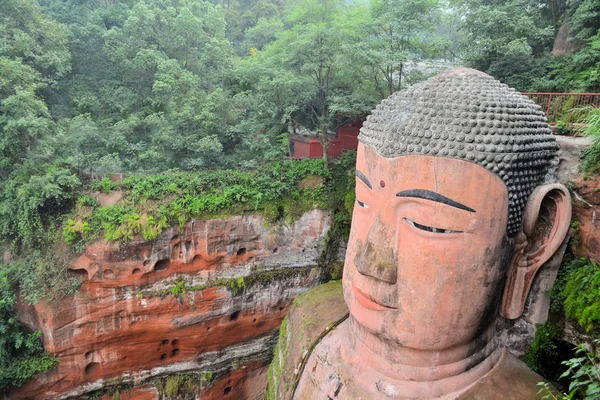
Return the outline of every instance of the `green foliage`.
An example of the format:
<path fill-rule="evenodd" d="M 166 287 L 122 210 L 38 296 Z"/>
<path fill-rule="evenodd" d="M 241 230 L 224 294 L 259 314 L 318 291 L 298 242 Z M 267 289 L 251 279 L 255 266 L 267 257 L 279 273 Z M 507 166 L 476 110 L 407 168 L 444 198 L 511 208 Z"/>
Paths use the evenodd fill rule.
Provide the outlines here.
<path fill-rule="evenodd" d="M 47 243 L 43 243 L 43 232 L 56 223 L 59 216 L 70 207 L 78 189 L 81 185 L 80 179 L 69 170 L 56 165 L 41 166 L 26 166 L 16 171 L 11 175 L 12 179 L 0 184 L 0 238 L 16 247 L 27 246 L 41 246 Z"/>
<path fill-rule="evenodd" d="M 214 379 L 214 372 L 204 372 L 200 374 L 186 375 L 173 375 L 161 378 L 156 378 L 152 380 L 152 384 L 155 386 L 159 393 L 159 397 L 165 399 L 190 399 L 195 397 L 199 389 L 209 383 Z"/>
<path fill-rule="evenodd" d="M 443 26 L 446 21 L 443 17 L 442 3 L 437 0 L 418 0 L 408 1 L 386 0 L 376 0 L 371 3 L 370 16 L 366 10 L 359 11 L 371 17 L 358 26 L 366 30 L 365 38 L 359 38 L 358 45 L 359 50 L 369 49 L 368 51 L 357 54 L 358 58 L 371 72 L 371 77 L 376 82 L 380 82 L 377 86 L 377 91 L 382 97 L 386 97 L 399 90 L 427 76 L 415 74 L 414 64 L 425 58 L 440 58 L 445 56 L 454 57 L 446 51 L 451 45 L 452 38 L 442 36 L 436 29 L 436 25 Z M 356 29 L 351 23 L 349 29 Z M 411 68 L 413 72 L 411 77 Z"/>
<path fill-rule="evenodd" d="M 466 65 L 485 71 L 520 91 L 565 92 L 595 92 L 600 90 L 600 77 L 597 66 L 600 61 L 600 38 L 597 33 L 600 8 L 596 0 L 579 0 L 573 1 L 540 3 L 527 0 L 517 0 L 494 2 L 472 0 L 464 3 L 456 3 L 457 14 L 463 19 L 464 38 L 460 38 L 461 43 L 460 50 Z M 565 39 L 570 40 L 575 49 L 571 53 L 555 55 L 551 53 L 554 39 L 563 23 L 570 24 L 570 37 Z"/>
<path fill-rule="evenodd" d="M 197 387 L 193 379 L 185 376 L 169 376 L 166 381 L 164 393 L 168 398 L 174 398 L 178 396 L 194 396 L 197 389 Z"/>
<path fill-rule="evenodd" d="M 600 28 L 600 3 L 596 0 L 571 0 L 570 3 L 576 7 L 572 10 L 571 23 L 571 29 L 574 33 L 574 37 L 578 39 L 585 39 L 596 34 Z"/>
<path fill-rule="evenodd" d="M 176 281 L 175 285 L 171 288 L 170 292 L 173 297 L 178 297 L 184 295 L 187 291 L 188 290 L 183 279 L 179 279 L 181 280 Z"/>
<path fill-rule="evenodd" d="M 108 177 L 104 177 L 99 181 L 92 181 L 91 185 L 91 189 L 95 191 L 99 191 L 106 194 L 109 193 L 114 190 L 119 186 Z"/>
<path fill-rule="evenodd" d="M 470 1 L 465 12 L 466 16 L 464 27 L 466 31 L 465 46 L 466 51 L 465 58 L 468 65 L 481 70 L 486 71 L 505 57 L 512 58 L 523 58 L 529 55 L 541 53 L 545 50 L 549 50 L 553 39 L 553 29 L 549 23 L 537 24 L 543 21 L 540 14 L 541 10 L 536 3 L 529 0 L 513 0 L 494 3 L 479 1 Z M 516 64 L 515 68 L 522 68 Z M 493 68 L 498 69 L 498 64 Z"/>
<path fill-rule="evenodd" d="M 564 309 L 567 316 L 574 319 L 578 324 L 588 332 L 593 332 L 600 333 L 600 267 L 595 262 L 587 260 L 579 260 L 580 266 L 573 270 L 566 278 L 566 283 L 563 291 L 564 299 Z"/>
<path fill-rule="evenodd" d="M 569 380 L 568 393 L 564 393 L 556 394 L 552 391 L 547 383 L 543 382 L 537 383 L 540 388 L 539 394 L 542 400 L 569 400 L 574 399 L 595 400 L 600 397 L 600 360 L 597 355 L 596 350 L 600 345 L 600 340 L 595 340 L 592 345 L 581 345 L 577 346 L 575 357 L 562 362 L 568 369 L 560 376 Z"/>
<path fill-rule="evenodd" d="M 589 173 L 597 171 L 600 166 L 600 109 L 597 109 L 589 113 L 585 121 L 589 124 L 585 131 L 585 135 L 589 137 L 592 144 L 585 149 L 582 167 L 583 170 Z"/>
<path fill-rule="evenodd" d="M 564 311 L 567 317 L 571 318 L 582 328 L 586 331 L 595 335 L 600 335 L 600 267 L 594 262 L 584 258 L 574 259 L 566 256 L 551 294 L 551 310 L 554 312 Z"/>
<path fill-rule="evenodd" d="M 232 170 L 206 171 L 202 173 L 171 173 L 156 175 L 136 175 L 128 177 L 117 183 L 110 182 L 110 189 L 118 187 L 125 191 L 124 200 L 112 206 L 101 207 L 87 197 L 78 202 L 73 213 L 64 225 L 63 234 L 66 242 L 72 244 L 95 239 L 102 232 L 108 241 L 128 241 L 139 235 L 148 240 L 156 238 L 164 229 L 174 224 L 182 224 L 194 218 L 204 218 L 246 212 L 264 212 L 268 220 L 273 222 L 279 219 L 291 222 L 307 211 L 317 207 L 338 209 L 344 212 L 345 223 L 349 222 L 347 211 L 334 203 L 344 200 L 348 191 L 353 191 L 353 180 L 347 173 L 348 156 L 333 164 L 332 170 L 325 169 L 319 160 L 300 160 L 292 162 L 273 162 L 254 172 L 243 172 Z M 301 184 L 309 176 L 319 177 L 325 183 L 315 186 Z"/>
<path fill-rule="evenodd" d="M 0 80 L 0 180 L 5 179 L 17 166 L 23 162 L 43 137 L 53 132 L 54 125 L 50 118 L 47 107 L 42 96 L 47 94 L 47 87 L 69 72 L 70 64 L 70 56 L 67 45 L 67 31 L 65 26 L 56 23 L 45 16 L 35 0 L 7 0 L 0 3 Z"/>
<path fill-rule="evenodd" d="M 566 123 L 562 121 L 558 121 L 555 128 L 555 133 L 558 135 L 570 136 L 574 135 L 575 131 L 575 129 L 567 123 Z"/>
<path fill-rule="evenodd" d="M 242 276 L 235 279 L 231 279 L 229 283 L 229 288 L 232 292 L 234 296 L 240 293 L 244 290 L 245 286 L 245 280 L 243 276 Z"/>
<path fill-rule="evenodd" d="M 279 270 L 271 271 L 256 271 L 247 276 L 242 276 L 235 278 L 220 278 L 208 281 L 200 285 L 187 285 L 183 279 L 176 280 L 174 285 L 169 289 L 154 291 L 145 291 L 137 293 L 139 298 L 155 296 L 164 297 L 170 295 L 177 297 L 185 295 L 186 293 L 200 291 L 212 287 L 223 287 L 228 288 L 234 297 L 243 293 L 245 288 L 257 285 L 263 285 L 270 284 L 275 281 L 300 276 L 306 276 L 311 273 L 314 267 L 299 267 L 297 268 L 288 268 L 284 271 Z"/>
<path fill-rule="evenodd" d="M 16 296 L 8 278 L 8 270 L 6 266 L 0 265 L 0 389 L 10 386 L 19 386 L 29 379 L 41 372 L 48 371 L 57 365 L 58 361 L 43 350 L 40 331 L 31 333 L 17 320 Z"/>
<path fill-rule="evenodd" d="M 536 335 L 531 345 L 526 351 L 524 355 L 523 360 L 532 370 L 537 372 L 544 376 L 555 376 L 558 369 L 560 369 L 558 358 L 558 352 L 557 341 L 561 339 L 562 329 L 554 325 L 549 320 L 545 323 L 537 326 Z"/>
<path fill-rule="evenodd" d="M 65 260 L 58 254 L 47 251 L 34 250 L 29 254 L 19 257 L 5 269 L 9 271 L 11 280 L 19 287 L 21 297 L 26 303 L 34 304 L 42 300 L 49 303 L 59 300 L 63 296 L 75 293 L 79 288 L 81 281 L 69 273 Z"/>
<path fill-rule="evenodd" d="M 289 332 L 289 321 L 286 315 L 280 326 L 278 340 L 274 350 L 274 355 L 268 371 L 266 397 L 267 400 L 273 400 L 277 399 L 276 395 L 276 391 L 278 388 L 278 384 L 282 377 L 285 358 L 289 352 L 289 348 L 287 348 Z"/>
<path fill-rule="evenodd" d="M 569 386 L 569 395 L 572 396 L 577 393 L 585 400 L 592 400 L 600 398 L 600 361 L 594 348 L 591 349 L 581 344 L 576 351 L 576 357 L 562 363 L 569 368 L 561 377 L 569 378 L 571 382 Z M 594 343 L 597 349 L 600 344 L 600 340 L 595 340 Z"/>

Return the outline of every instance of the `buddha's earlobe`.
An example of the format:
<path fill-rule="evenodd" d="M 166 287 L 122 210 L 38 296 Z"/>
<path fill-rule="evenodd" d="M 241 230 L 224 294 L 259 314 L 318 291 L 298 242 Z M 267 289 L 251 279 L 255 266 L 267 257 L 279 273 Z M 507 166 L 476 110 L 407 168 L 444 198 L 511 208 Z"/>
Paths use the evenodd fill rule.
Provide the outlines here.
<path fill-rule="evenodd" d="M 522 223 L 522 231 L 516 236 L 514 255 L 508 270 L 508 274 L 500 312 L 503 317 L 509 319 L 515 319 L 521 316 L 533 281 L 540 267 L 554 255 L 561 245 L 569 229 L 571 218 L 571 201 L 569 191 L 562 184 L 548 184 L 537 188 L 530 196 L 525 208 Z"/>

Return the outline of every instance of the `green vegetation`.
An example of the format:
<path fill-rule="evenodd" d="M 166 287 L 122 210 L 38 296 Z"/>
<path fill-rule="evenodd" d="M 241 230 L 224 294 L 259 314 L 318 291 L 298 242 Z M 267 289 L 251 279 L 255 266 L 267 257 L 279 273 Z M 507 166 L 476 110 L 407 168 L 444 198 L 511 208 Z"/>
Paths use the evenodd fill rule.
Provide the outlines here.
<path fill-rule="evenodd" d="M 156 291 L 150 290 L 143 290 L 137 294 L 141 298 L 145 298 L 155 296 L 164 297 L 170 295 L 174 297 L 182 296 L 189 292 L 194 292 L 203 290 L 212 287 L 226 287 L 232 292 L 233 296 L 239 295 L 243 293 L 244 289 L 258 285 L 265 285 L 277 281 L 300 276 L 303 277 L 309 275 L 314 267 L 311 266 L 307 267 L 299 267 L 265 271 L 256 271 L 245 277 L 243 276 L 235 278 L 222 278 L 209 281 L 201 285 L 187 285 L 183 279 L 177 280 L 171 288 Z"/>
<path fill-rule="evenodd" d="M 174 398 L 180 395 L 195 395 L 197 388 L 193 380 L 183 376 L 169 376 L 166 381 L 164 393 L 167 398 Z"/>
<path fill-rule="evenodd" d="M 333 179 L 335 171 L 325 169 L 319 160 L 304 159 L 293 162 L 272 162 L 255 171 L 245 172 L 235 170 L 207 171 L 200 173 L 169 173 L 157 175 L 133 175 L 114 185 L 112 189 L 122 189 L 126 195 L 117 205 L 102 207 L 87 195 L 79 198 L 72 216 L 67 221 L 64 228 L 64 240 L 70 244 L 97 239 L 100 232 L 108 241 L 127 241 L 139 234 L 147 240 L 154 239 L 167 227 L 178 224 L 182 225 L 188 220 L 239 214 L 246 212 L 264 212 L 270 223 L 279 220 L 291 222 L 305 212 L 316 207 L 329 208 L 333 206 L 335 186 L 341 184 Z M 302 187 L 301 182 L 309 176 L 320 176 L 325 184 L 314 187 Z M 347 167 L 354 157 L 349 154 L 334 166 L 334 170 Z"/>
<path fill-rule="evenodd" d="M 551 312 L 564 312 L 566 316 L 571 319 L 582 329 L 587 333 L 593 335 L 597 338 L 600 338 L 600 268 L 597 263 L 584 258 L 579 259 L 575 259 L 571 256 L 565 258 L 562 265 L 557 279 L 551 294 Z"/>
<path fill-rule="evenodd" d="M 51 357 L 44 351 L 41 340 L 41 331 L 31 333 L 17 320 L 16 297 L 6 275 L 0 269 L 0 394 L 6 386 L 14 385 L 19 386 L 37 374 L 51 369 L 57 365 L 58 360 Z"/>
<path fill-rule="evenodd" d="M 568 368 L 560 377 L 570 379 L 570 381 L 567 393 L 554 394 L 546 382 L 539 382 L 540 390 L 538 394 L 542 395 L 541 400 L 570 400 L 574 399 L 595 400 L 599 398 L 600 394 L 600 360 L 597 355 L 597 351 L 600 346 L 600 340 L 595 340 L 593 346 L 583 345 L 578 346 L 576 352 L 575 357 L 561 363 Z"/>
<path fill-rule="evenodd" d="M 585 130 L 585 135 L 589 137 L 592 143 L 585 151 L 582 166 L 583 171 L 590 173 L 598 173 L 600 166 L 600 109 L 596 109 L 588 114 L 584 120 L 588 125 Z"/>
<path fill-rule="evenodd" d="M 597 65 L 600 60 L 600 36 L 598 23 L 600 15 L 600 9 L 596 0 L 557 1 L 541 3 L 524 0 L 509 0 L 496 2 L 472 1 L 455 3 L 460 13 L 465 16 L 463 27 L 467 41 L 464 45 L 462 57 L 468 65 L 487 72 L 516 89 L 523 91 L 562 92 L 596 92 L 600 90 L 600 81 L 597 69 Z M 570 24 L 568 43 L 577 51 L 555 55 L 550 52 L 560 27 L 564 24 Z"/>
<path fill-rule="evenodd" d="M 277 344 L 274 351 L 274 356 L 268 371 L 268 375 L 266 397 L 267 400 L 274 400 L 278 398 L 276 391 L 278 388 L 279 380 L 283 379 L 282 372 L 285 360 L 289 351 L 289 348 L 287 348 L 289 332 L 289 321 L 287 315 L 282 322 L 279 329 L 279 334 Z"/>
<path fill-rule="evenodd" d="M 556 282 L 551 294 L 551 311 L 555 316 L 563 314 L 584 332 L 594 338 L 590 343 L 583 343 L 576 348 L 575 353 L 566 354 L 562 340 L 564 320 L 556 325 L 549 321 L 539 326 L 533 343 L 523 357 L 528 366 L 548 379 L 564 382 L 566 388 L 565 393 L 553 393 L 547 383 L 540 382 L 540 393 L 543 399 L 565 400 L 572 399 L 596 399 L 600 393 L 600 361 L 597 356 L 600 340 L 600 267 L 594 262 L 584 259 L 574 259 L 571 255 L 567 255 L 562 265 Z"/>
<path fill-rule="evenodd" d="M 577 260 L 573 262 L 581 264 L 569 274 L 565 279 L 566 283 L 562 291 L 564 298 L 564 308 L 566 315 L 574 320 L 587 332 L 594 332 L 596 336 L 600 335 L 600 268 L 597 263 L 587 260 Z"/>
<path fill-rule="evenodd" d="M 158 391 L 159 395 L 161 399 L 189 399 L 195 397 L 199 389 L 211 384 L 215 377 L 214 372 L 205 372 L 200 374 L 178 375 L 173 375 L 165 377 L 156 378 L 151 381 Z"/>
<path fill-rule="evenodd" d="M 560 375 L 561 367 L 557 343 L 561 338 L 562 328 L 554 325 L 549 321 L 545 323 L 537 326 L 537 331 L 534 340 L 523 356 L 523 360 L 533 371 L 537 372 L 546 377 L 556 377 Z"/>

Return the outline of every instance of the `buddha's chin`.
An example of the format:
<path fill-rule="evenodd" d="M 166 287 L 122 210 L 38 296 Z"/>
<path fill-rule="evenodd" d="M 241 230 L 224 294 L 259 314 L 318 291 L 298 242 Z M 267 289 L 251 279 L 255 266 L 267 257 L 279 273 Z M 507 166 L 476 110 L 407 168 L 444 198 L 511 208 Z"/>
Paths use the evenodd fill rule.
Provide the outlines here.
<path fill-rule="evenodd" d="M 356 298 L 349 305 L 349 311 L 352 318 L 353 331 L 359 340 L 371 343 L 380 342 L 390 350 L 398 346 L 408 350 L 437 352 L 446 350 L 469 343 L 469 338 L 462 335 L 445 335 L 439 333 L 448 331 L 442 327 L 429 327 L 415 326 L 405 321 L 406 326 L 412 326 L 410 330 L 402 330 L 403 323 L 396 314 L 401 312 L 397 310 L 375 310 L 362 306 Z M 396 327 L 396 330 L 391 330 L 390 327 Z"/>

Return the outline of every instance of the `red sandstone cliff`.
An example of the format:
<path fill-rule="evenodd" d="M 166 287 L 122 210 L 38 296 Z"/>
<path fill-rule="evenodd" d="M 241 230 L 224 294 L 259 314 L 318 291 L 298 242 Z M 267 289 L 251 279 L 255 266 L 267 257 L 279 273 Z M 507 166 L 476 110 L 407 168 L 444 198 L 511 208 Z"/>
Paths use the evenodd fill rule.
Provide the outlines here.
<path fill-rule="evenodd" d="M 574 254 L 579 257 L 587 257 L 597 262 L 600 261 L 600 188 L 600 176 L 596 176 L 589 179 L 579 178 L 573 188 L 573 219 L 571 232 L 572 240 L 571 242 Z"/>
<path fill-rule="evenodd" d="M 266 383 L 266 373 L 279 326 L 293 297 L 320 282 L 321 271 L 317 266 L 325 235 L 331 223 L 330 215 L 322 211 L 314 210 L 305 214 L 291 226 L 270 225 L 258 214 L 187 223 L 183 229 L 169 229 L 155 241 L 145 242 L 140 240 L 119 246 L 102 241 L 91 244 L 71 266 L 72 271 L 86 279 L 78 293 L 55 305 L 40 304 L 25 311 L 24 321 L 33 328 L 42 330 L 45 348 L 60 359 L 59 366 L 53 371 L 43 374 L 13 392 L 12 397 L 43 399 L 66 398 L 117 385 L 124 387 L 147 382 L 154 377 L 176 374 L 196 374 L 201 383 L 192 389 L 195 397 L 205 399 L 252 399 L 260 397 Z M 126 391 L 121 397 L 132 399 L 158 399 L 160 390 L 150 384 Z"/>

